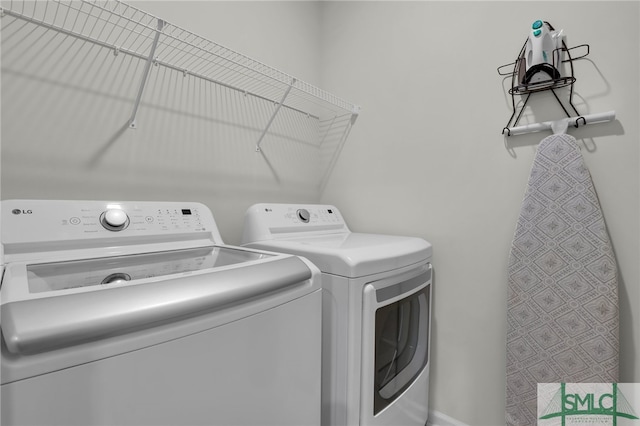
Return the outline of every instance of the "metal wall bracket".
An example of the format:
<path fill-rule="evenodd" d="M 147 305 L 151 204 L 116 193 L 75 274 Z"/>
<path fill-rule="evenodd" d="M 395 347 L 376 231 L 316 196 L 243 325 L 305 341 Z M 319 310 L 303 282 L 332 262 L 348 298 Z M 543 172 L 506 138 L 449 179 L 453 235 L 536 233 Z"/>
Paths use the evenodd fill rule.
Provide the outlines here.
<path fill-rule="evenodd" d="M 136 117 L 137 113 L 148 78 L 151 65 L 153 63 L 157 66 L 157 58 L 155 58 L 155 53 L 158 43 L 161 34 L 165 23 L 162 19 L 157 19 L 157 27 L 153 43 L 148 57 L 147 58 L 144 71 L 141 80 L 140 85 L 135 102 L 130 120 L 129 121 L 129 128 L 133 129 L 137 128 Z"/>
<path fill-rule="evenodd" d="M 264 129 L 261 135 L 256 144 L 256 152 L 260 152 L 260 145 L 265 136 L 272 124 L 280 109 L 284 103 L 297 79 L 293 78 L 282 98 L 278 104 L 271 117 Z"/>

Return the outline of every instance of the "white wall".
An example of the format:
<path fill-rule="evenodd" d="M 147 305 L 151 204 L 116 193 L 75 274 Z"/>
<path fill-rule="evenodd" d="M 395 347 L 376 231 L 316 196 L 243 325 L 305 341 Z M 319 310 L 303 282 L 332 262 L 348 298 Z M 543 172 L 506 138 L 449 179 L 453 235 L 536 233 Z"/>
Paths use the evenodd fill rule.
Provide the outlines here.
<path fill-rule="evenodd" d="M 637 2 L 276 2 L 138 2 L 138 7 L 360 104 L 363 109 L 323 194 L 318 193 L 313 157 L 300 147 L 265 147 L 265 156 L 254 153 L 253 131 L 212 131 L 204 115 L 215 106 L 211 89 L 186 84 L 181 76 L 153 74 L 151 94 L 142 107 L 137 130 L 120 130 L 130 114 L 136 62 L 63 39 L 27 35 L 7 40 L 3 26 L 2 77 L 2 198 L 68 198 L 202 201 L 213 210 L 226 242 L 239 243 L 245 207 L 257 201 L 313 202 L 320 201 L 338 205 L 355 231 L 421 236 L 435 244 L 436 282 L 431 408 L 473 425 L 495 425 L 504 423 L 506 265 L 510 243 L 536 145 L 544 135 L 530 135 L 504 140 L 500 133 L 511 112 L 503 81 L 495 67 L 515 60 L 532 20 L 542 18 L 565 30 L 569 45 L 590 43 L 591 55 L 576 65 L 576 104 L 581 112 L 617 111 L 618 121 L 571 132 L 578 138 L 595 183 L 618 258 L 621 280 L 621 381 L 640 382 L 640 350 L 639 203 L 639 11 Z M 554 100 L 542 94 L 531 101 L 534 122 L 559 116 Z"/>
<path fill-rule="evenodd" d="M 505 141 L 501 133 L 511 113 L 510 99 L 495 68 L 515 60 L 534 20 L 543 18 L 565 32 L 568 46 L 589 43 L 592 51 L 587 59 L 575 63 L 575 104 L 581 113 L 616 110 L 618 122 L 569 131 L 578 139 L 599 195 L 620 268 L 621 381 L 640 382 L 640 365 L 639 186 L 639 4 L 633 2 L 329 2 L 323 10 L 323 86 L 361 104 L 363 109 L 321 200 L 338 205 L 355 231 L 421 236 L 434 244 L 435 291 L 433 361 L 431 408 L 472 425 L 504 425 L 507 260 L 512 237 L 537 143 L 550 133 L 514 137 Z M 530 98 L 531 107 L 522 123 L 553 119 L 563 114 L 553 97 L 541 94 Z"/>

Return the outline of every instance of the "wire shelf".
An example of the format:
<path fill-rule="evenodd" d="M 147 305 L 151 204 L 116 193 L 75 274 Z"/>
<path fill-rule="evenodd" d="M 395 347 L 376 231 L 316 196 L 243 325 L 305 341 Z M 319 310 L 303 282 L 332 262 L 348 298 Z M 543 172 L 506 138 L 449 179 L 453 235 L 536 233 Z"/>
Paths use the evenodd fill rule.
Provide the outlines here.
<path fill-rule="evenodd" d="M 276 69 L 170 23 L 164 20 L 118 0 L 93 0 L 69 1 L 55 0 L 39 1 L 5 0 L 0 11 L 3 16 L 8 15 L 61 33 L 79 38 L 113 50 L 115 55 L 126 54 L 145 60 L 154 65 L 166 67 L 237 91 L 269 101 L 318 119 L 347 115 L 352 116 L 352 123 L 360 109 L 354 104 Z"/>

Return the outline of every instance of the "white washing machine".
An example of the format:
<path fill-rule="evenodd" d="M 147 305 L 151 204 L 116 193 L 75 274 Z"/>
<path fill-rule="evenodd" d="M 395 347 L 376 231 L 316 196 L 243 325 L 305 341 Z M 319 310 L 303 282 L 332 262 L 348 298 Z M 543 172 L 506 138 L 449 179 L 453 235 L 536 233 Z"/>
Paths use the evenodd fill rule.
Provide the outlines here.
<path fill-rule="evenodd" d="M 321 387 L 321 295 L 320 270 L 299 257 L 223 245 L 213 217 L 206 206 L 196 203 L 3 200 L 2 205 L 2 240 L 6 267 L 1 286 L 1 425 L 190 425 L 320 425 Z"/>
<path fill-rule="evenodd" d="M 242 244 L 249 247 L 305 256 L 322 270 L 323 302 L 323 360 L 322 425 L 380 425 L 393 426 L 410 425 L 423 426 L 427 423 L 428 412 L 431 291 L 432 286 L 431 245 L 424 239 L 398 236 L 352 233 L 336 207 L 327 205 L 256 204 L 247 210 Z"/>

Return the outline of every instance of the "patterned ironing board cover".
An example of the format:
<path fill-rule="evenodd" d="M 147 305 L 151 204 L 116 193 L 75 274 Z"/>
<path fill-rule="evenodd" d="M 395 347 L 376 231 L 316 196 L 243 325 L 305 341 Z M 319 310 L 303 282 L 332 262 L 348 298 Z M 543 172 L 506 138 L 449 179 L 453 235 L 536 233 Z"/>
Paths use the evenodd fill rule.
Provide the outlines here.
<path fill-rule="evenodd" d="M 508 270 L 506 420 L 508 425 L 537 425 L 537 383 L 603 383 L 618 382 L 618 302 L 616 261 L 591 177 L 574 138 L 566 133 L 545 138 L 538 147 L 511 247 Z"/>

